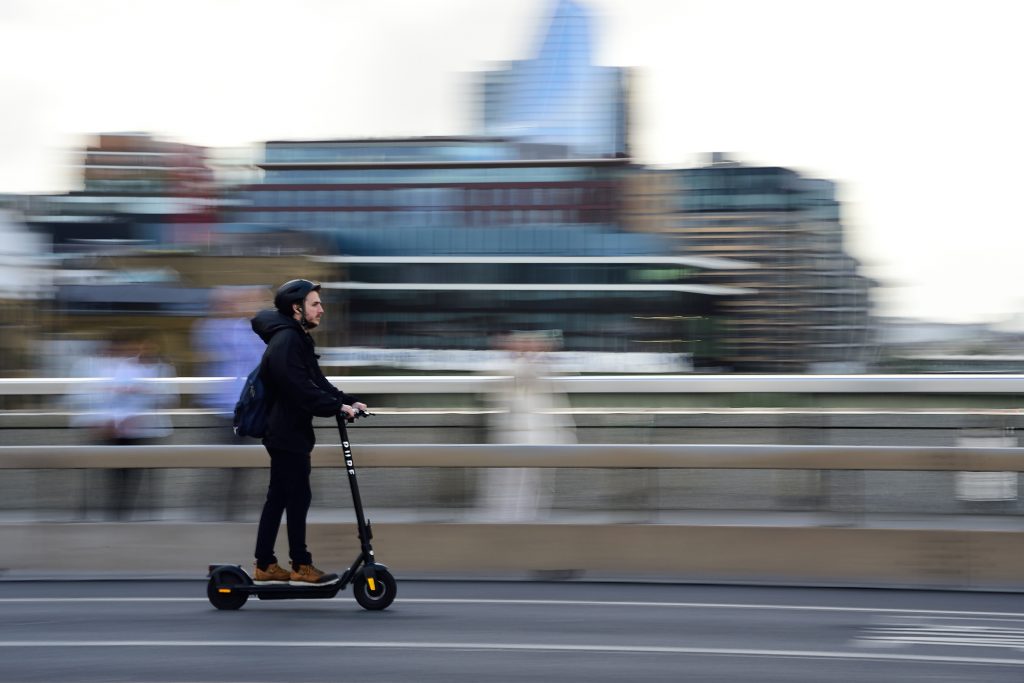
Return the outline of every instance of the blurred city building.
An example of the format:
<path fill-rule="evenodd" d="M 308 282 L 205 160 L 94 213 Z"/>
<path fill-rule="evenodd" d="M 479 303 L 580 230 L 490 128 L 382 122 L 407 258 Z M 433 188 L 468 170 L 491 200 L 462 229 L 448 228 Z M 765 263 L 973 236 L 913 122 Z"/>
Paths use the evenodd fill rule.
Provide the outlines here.
<path fill-rule="evenodd" d="M 212 172 L 205 162 L 205 149 L 194 145 L 158 139 L 146 133 L 100 133 L 82 149 L 80 166 L 83 189 L 65 194 L 36 198 L 32 209 L 34 229 L 50 234 L 57 251 L 91 251 L 96 245 L 130 244 L 167 245 L 202 243 L 207 241 L 210 227 L 217 222 L 217 188 Z"/>
<path fill-rule="evenodd" d="M 162 340 L 166 359 L 173 364 L 181 375 L 200 372 L 200 362 L 190 341 L 193 325 L 209 313 L 211 292 L 218 287 L 253 287 L 265 292 L 263 305 L 270 306 L 273 288 L 300 272 L 321 280 L 336 277 L 331 265 L 310 262 L 306 254 L 268 255 L 264 254 L 232 255 L 199 251 L 167 251 L 138 249 L 108 253 L 83 253 L 58 259 L 60 267 L 52 273 L 55 286 L 47 320 L 36 332 L 48 334 L 47 342 L 39 345 L 39 362 L 47 366 L 42 369 L 58 374 L 62 356 L 73 355 L 77 340 L 109 335 L 118 329 L 143 327 Z"/>
<path fill-rule="evenodd" d="M 25 374 L 30 365 L 32 339 L 46 318 L 46 309 L 38 303 L 49 298 L 52 288 L 51 269 L 46 257 L 50 247 L 45 238 L 30 231 L 23 223 L 17 213 L 0 209 L 0 374 Z"/>
<path fill-rule="evenodd" d="M 633 229 L 653 230 L 671 239 L 670 252 L 695 257 L 729 258 L 757 264 L 757 269 L 719 270 L 707 276 L 710 283 L 756 290 L 756 295 L 729 298 L 722 303 L 722 359 L 725 365 L 740 372 L 863 372 L 871 358 L 873 346 L 869 292 L 874 283 L 858 272 L 859 263 L 844 250 L 844 232 L 833 182 L 807 178 L 788 168 L 747 166 L 715 154 L 708 165 L 654 173 L 640 188 L 631 206 L 645 206 L 658 188 L 666 190 L 670 206 L 667 218 L 658 220 L 656 208 L 647 215 L 635 207 L 631 212 Z"/>
<path fill-rule="evenodd" d="M 708 283 L 703 274 L 719 269 L 739 270 L 749 265 L 730 260 L 670 255 L 670 243 L 662 236 L 624 230 L 622 197 L 625 179 L 634 171 L 627 158 L 569 159 L 565 147 L 492 138 L 461 137 L 267 142 L 264 182 L 240 188 L 236 217 L 245 224 L 285 225 L 311 233 L 331 256 L 320 259 L 344 266 L 347 278 L 324 285 L 343 293 L 344 314 L 326 323 L 331 345 L 436 349 L 488 349 L 493 334 L 515 330 L 560 329 L 566 351 L 672 353 L 702 366 L 716 364 L 714 320 L 718 299 L 750 293 L 738 288 Z"/>
<path fill-rule="evenodd" d="M 231 156 L 220 155 L 221 183 L 205 162 L 205 148 L 162 140 L 144 133 L 105 133 L 95 136 L 80 154 L 82 189 L 64 194 L 3 197 L 1 204 L 25 219 L 23 226 L 11 233 L 20 222 L 4 223 L 5 247 L 20 255 L 3 268 L 3 279 L 17 280 L 24 290 L 28 272 L 45 278 L 45 306 L 34 309 L 35 321 L 19 305 L 16 314 L 0 313 L 0 324 L 10 328 L 4 338 L 10 348 L 3 358 L 18 359 L 18 367 L 60 374 L 79 350 L 119 330 L 144 326 L 162 340 L 169 359 L 182 374 L 195 367 L 188 339 L 193 322 L 207 313 L 210 289 L 223 285 L 272 287 L 299 272 L 330 278 L 329 266 L 309 263 L 304 256 L 317 248 L 310 236 L 301 232 L 274 233 L 263 227 L 222 221 L 221 213 L 229 187 L 222 179 L 250 179 L 257 170 L 248 163 L 248 173 L 239 162 L 232 173 Z M 27 341 L 33 335 L 47 337 L 41 344 Z M 36 261 L 23 258 L 25 249 L 35 252 Z M 34 246 L 16 247 L 23 242 Z"/>
<path fill-rule="evenodd" d="M 144 251 L 215 251 L 228 254 L 273 255 L 304 253 L 313 247 L 301 234 L 271 234 L 266 227 L 224 222 L 223 211 L 230 198 L 230 188 L 251 181 L 259 172 L 252 163 L 252 152 L 239 149 L 215 150 L 157 138 L 147 133 L 101 133 L 92 137 L 79 153 L 82 189 L 62 194 L 25 196 L 3 202 L 21 211 L 34 232 L 48 236 L 57 255 L 123 254 Z"/>
<path fill-rule="evenodd" d="M 487 349 L 494 333 L 511 330 L 558 330 L 562 349 L 578 353 L 646 354 L 677 357 L 675 364 L 664 369 L 676 371 L 711 367 L 720 361 L 715 325 L 720 301 L 752 292 L 738 288 L 706 284 L 707 272 L 738 268 L 745 264 L 723 259 L 658 256 L 426 255 L 410 256 L 324 257 L 328 261 L 346 264 L 350 280 L 326 283 L 324 288 L 341 290 L 347 302 L 347 345 L 368 346 L 391 350 L 401 348 L 460 350 Z"/>
<path fill-rule="evenodd" d="M 235 210 L 241 221 L 267 225 L 284 224 L 318 236 L 328 252 L 367 255 L 482 253 L 557 254 L 586 248 L 594 254 L 608 253 L 627 254 L 656 253 L 664 246 L 659 237 L 627 234 L 617 229 L 623 175 L 628 172 L 628 159 L 567 159 L 564 148 L 523 144 L 492 138 L 414 138 L 398 139 L 267 142 L 264 182 L 242 188 L 240 196 L 246 205 Z"/>
<path fill-rule="evenodd" d="M 513 331 L 560 330 L 563 351 L 586 353 L 644 353 L 682 360 L 645 367 L 724 369 L 753 372 L 862 371 L 875 359 L 867 293 L 872 285 L 846 251 L 834 185 L 784 168 L 747 166 L 718 156 L 700 168 L 658 170 L 639 167 L 629 158 L 629 70 L 594 65 L 594 17 L 579 1 L 554 0 L 532 55 L 481 75 L 478 94 L 480 136 L 269 141 L 260 150 L 209 150 L 140 133 L 100 133 L 81 153 L 82 189 L 65 195 L 0 198 L 0 205 L 20 209 L 30 230 L 52 246 L 52 317 L 39 327 L 55 335 L 106 332 L 142 315 L 171 338 L 166 345 L 181 375 L 189 371 L 188 330 L 207 310 L 210 288 L 227 285 L 270 286 L 299 275 L 324 281 L 329 312 L 319 344 L 328 348 L 445 351 L 449 353 L 489 350 L 493 335 Z"/>
<path fill-rule="evenodd" d="M 533 55 L 525 59 L 508 62 L 501 68 L 483 72 L 479 86 L 480 128 L 481 135 L 504 137 L 526 142 L 554 143 L 567 146 L 572 157 L 629 156 L 628 131 L 629 124 L 628 69 L 595 65 L 595 32 L 593 15 L 583 4 L 569 0 L 559 0 L 553 4 L 550 18 L 540 35 Z"/>

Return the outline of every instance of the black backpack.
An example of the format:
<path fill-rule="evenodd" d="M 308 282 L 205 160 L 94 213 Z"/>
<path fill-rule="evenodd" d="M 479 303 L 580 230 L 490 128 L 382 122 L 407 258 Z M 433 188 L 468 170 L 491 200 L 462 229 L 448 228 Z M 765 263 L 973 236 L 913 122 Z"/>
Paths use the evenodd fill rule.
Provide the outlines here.
<path fill-rule="evenodd" d="M 272 401 L 261 377 L 262 361 L 248 375 L 234 409 L 233 427 L 235 435 L 245 437 L 264 438 L 267 429 L 268 415 Z"/>

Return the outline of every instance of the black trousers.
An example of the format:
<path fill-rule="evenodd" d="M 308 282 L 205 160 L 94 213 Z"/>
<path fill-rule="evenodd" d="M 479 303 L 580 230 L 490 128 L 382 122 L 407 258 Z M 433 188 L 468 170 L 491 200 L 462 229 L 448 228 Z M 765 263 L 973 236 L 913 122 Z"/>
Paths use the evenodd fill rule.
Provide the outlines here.
<path fill-rule="evenodd" d="M 311 464 L 310 455 L 267 448 L 271 460 L 270 481 L 259 524 L 255 552 L 256 563 L 261 567 L 278 562 L 274 548 L 283 513 L 287 512 L 287 532 L 290 558 L 295 565 L 312 563 L 312 558 L 306 546 L 306 520 L 311 501 L 311 488 L 310 484 Z"/>

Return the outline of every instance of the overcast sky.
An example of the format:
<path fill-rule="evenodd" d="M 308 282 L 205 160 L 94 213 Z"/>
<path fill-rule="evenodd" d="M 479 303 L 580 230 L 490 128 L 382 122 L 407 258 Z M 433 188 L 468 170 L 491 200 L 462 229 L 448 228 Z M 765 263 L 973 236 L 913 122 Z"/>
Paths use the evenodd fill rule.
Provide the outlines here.
<path fill-rule="evenodd" d="M 1024 213 L 1019 209 L 1024 152 L 1022 80 L 1024 3 L 1011 0 L 583 0 L 598 13 L 598 63 L 637 67 L 634 151 L 640 162 L 662 166 L 696 164 L 707 151 L 725 151 L 746 162 L 784 166 L 839 182 L 849 250 L 882 285 L 876 293 L 877 312 L 959 322 L 998 322 L 1020 317 L 1016 327 L 1024 328 L 1024 279 L 1018 275 L 1024 252 Z M 0 0 L 0 193 L 66 190 L 76 186 L 68 152 L 83 143 L 85 133 L 120 130 L 149 131 L 171 139 L 209 146 L 242 146 L 267 139 L 472 133 L 471 75 L 493 62 L 527 56 L 554 0 L 5 0 Z"/>

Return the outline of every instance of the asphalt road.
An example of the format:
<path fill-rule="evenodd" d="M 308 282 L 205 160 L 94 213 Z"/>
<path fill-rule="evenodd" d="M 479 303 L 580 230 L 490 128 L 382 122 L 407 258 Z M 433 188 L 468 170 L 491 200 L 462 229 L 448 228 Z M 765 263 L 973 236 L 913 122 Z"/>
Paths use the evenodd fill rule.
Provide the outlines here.
<path fill-rule="evenodd" d="M 385 612 L 362 611 L 346 591 L 333 600 L 266 602 L 251 600 L 238 612 L 215 611 L 205 599 L 203 581 L 0 581 L 0 680 L 7 682 L 176 681 L 261 681 L 281 683 L 371 680 L 377 683 L 396 681 L 587 681 L 807 682 L 1024 681 L 1024 594 L 970 593 L 573 582 L 402 581 L 399 576 L 398 600 Z"/>

